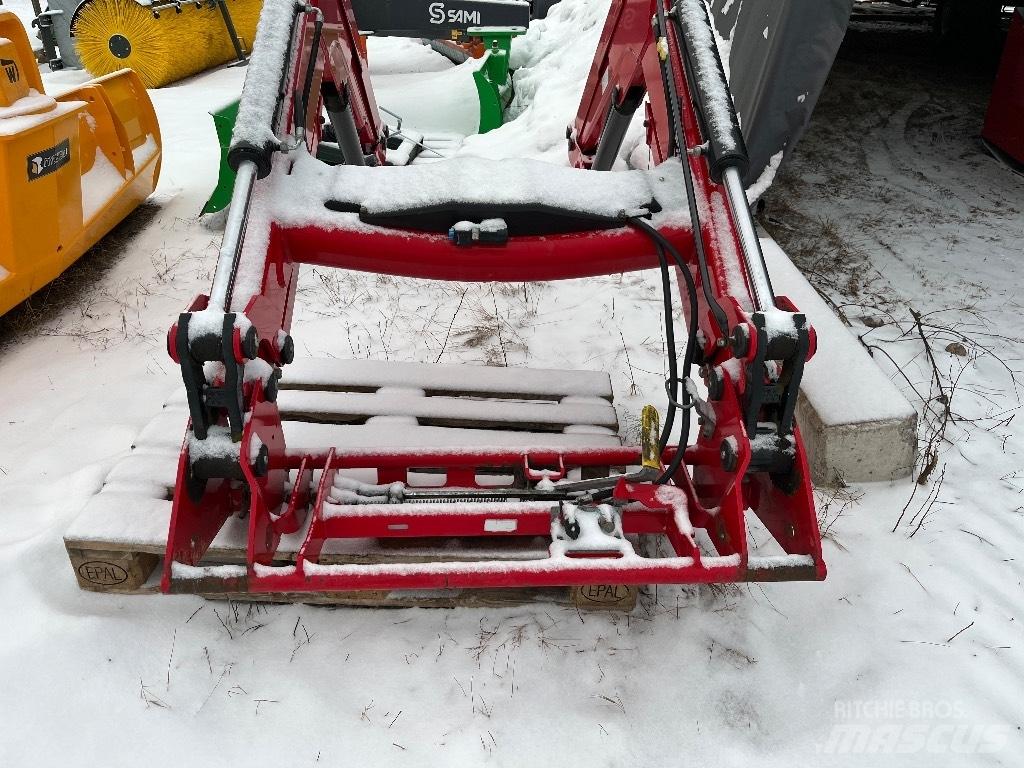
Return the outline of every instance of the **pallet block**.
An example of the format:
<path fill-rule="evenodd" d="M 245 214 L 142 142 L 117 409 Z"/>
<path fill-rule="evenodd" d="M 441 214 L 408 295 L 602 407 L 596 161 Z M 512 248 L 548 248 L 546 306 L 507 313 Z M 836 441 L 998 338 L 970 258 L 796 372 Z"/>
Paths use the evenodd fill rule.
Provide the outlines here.
<path fill-rule="evenodd" d="M 152 553 L 88 549 L 66 546 L 71 563 L 81 589 L 100 592 L 126 593 L 130 594 L 140 592 L 160 561 L 160 556 Z"/>

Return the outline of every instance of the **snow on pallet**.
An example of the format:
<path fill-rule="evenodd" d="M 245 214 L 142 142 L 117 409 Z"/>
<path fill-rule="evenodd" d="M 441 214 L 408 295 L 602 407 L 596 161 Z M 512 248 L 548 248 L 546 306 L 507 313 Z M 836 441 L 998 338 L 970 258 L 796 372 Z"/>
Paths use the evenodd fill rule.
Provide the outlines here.
<path fill-rule="evenodd" d="M 420 426 L 472 427 L 559 432 L 574 426 L 595 426 L 616 434 L 618 427 L 608 374 L 599 372 L 573 372 L 524 369 L 481 368 L 370 361 L 311 360 L 295 363 L 281 384 L 280 407 L 285 418 L 297 421 L 359 423 L 376 416 L 403 416 L 415 418 Z"/>
<path fill-rule="evenodd" d="M 298 455 L 317 453 L 333 447 L 342 451 L 395 448 L 491 446 L 526 448 L 579 447 L 604 448 L 620 444 L 609 376 L 604 372 L 536 370 L 332 360 L 298 360 L 286 368 L 279 400 L 289 452 Z M 81 589 L 104 592 L 141 593 L 157 591 L 158 566 L 165 550 L 180 448 L 188 415 L 184 395 L 179 391 L 141 432 L 129 453 L 113 467 L 99 493 L 92 498 L 65 533 L 65 544 Z M 273 599 L 358 605 L 403 606 L 509 605 L 540 601 L 571 602 L 581 607 L 632 608 L 638 590 L 617 584 L 585 587 L 466 590 L 398 590 L 278 595 Z M 547 542 L 516 539 L 450 540 L 338 540 L 330 542 L 320 560 L 321 564 L 418 562 L 440 560 L 532 559 L 546 556 Z M 212 545 L 204 564 L 216 565 L 245 563 L 247 520 L 231 518 Z M 306 534 L 305 527 L 283 538 L 278 553 L 281 565 L 293 561 Z"/>
<path fill-rule="evenodd" d="M 465 138 L 462 134 L 438 132 L 424 134 L 422 142 L 422 149 L 411 162 L 415 165 L 435 163 L 455 155 L 462 146 Z"/>

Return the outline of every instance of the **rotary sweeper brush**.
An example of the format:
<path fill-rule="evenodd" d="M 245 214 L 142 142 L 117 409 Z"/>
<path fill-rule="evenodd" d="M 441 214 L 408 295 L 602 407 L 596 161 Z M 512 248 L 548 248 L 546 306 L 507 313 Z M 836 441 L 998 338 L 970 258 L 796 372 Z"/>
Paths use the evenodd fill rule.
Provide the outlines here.
<path fill-rule="evenodd" d="M 52 69 L 82 66 L 95 77 L 124 68 L 134 69 L 148 88 L 160 87 L 233 60 L 245 61 L 254 36 L 262 0 L 84 0 L 50 0 L 49 9 L 36 19 L 45 47 L 59 47 L 60 58 L 54 53 L 49 63 Z"/>
<path fill-rule="evenodd" d="M 54 98 L 46 94 L 25 29 L 14 13 L 0 9 L 0 273 L 0 313 L 4 313 L 53 280 L 152 193 L 158 180 L 161 160 L 161 138 L 152 104 L 138 76 L 126 69 L 83 84 Z"/>
<path fill-rule="evenodd" d="M 167 336 L 169 352 L 182 371 L 190 417 L 180 452 L 162 580 L 163 591 L 277 595 L 338 591 L 823 579 L 825 571 L 806 458 L 794 413 L 803 367 L 815 349 L 815 333 L 791 301 L 774 294 L 740 180 L 748 158 L 703 1 L 613 0 L 575 123 L 568 129 L 570 166 L 465 157 L 406 167 L 383 166 L 388 137 L 379 116 L 349 0 L 266 0 L 228 157 L 237 174 L 212 288 L 181 314 Z M 594 447 L 534 434 L 503 442 L 479 431 L 471 441 L 431 442 L 443 429 L 345 424 L 367 386 L 416 388 L 417 398 L 391 392 L 373 407 L 400 402 L 425 419 L 452 405 L 438 395 L 460 371 L 383 364 L 295 361 L 292 320 L 300 263 L 414 277 L 467 281 L 552 280 L 659 268 L 665 292 L 668 406 L 664 427 L 647 407 L 641 445 Z M 438 539 L 547 541 L 547 550 L 533 558 L 464 560 L 453 546 L 428 562 L 359 559 L 370 543 Z M 542 405 L 508 404 L 510 392 L 549 392 L 570 387 L 565 373 L 528 371 L 494 382 L 503 369 L 466 369 L 465 386 L 485 396 L 459 405 L 460 418 L 471 421 Z M 643 105 L 652 168 L 610 172 L 632 116 Z M 245 565 L 210 564 L 209 547 L 227 526 L 247 528 Z M 673 273 L 678 283 L 686 325 L 686 353 L 680 362 L 675 354 Z M 756 518 L 774 541 L 775 555 L 752 555 L 746 529 Z M 323 110 L 329 117 L 340 152 L 330 163 L 318 157 Z M 566 405 L 583 407 L 594 392 L 583 386 Z M 706 400 L 690 375 L 695 363 L 706 385 Z M 640 545 L 653 536 L 664 545 L 651 551 Z M 286 391 L 290 418 L 281 416 Z"/>

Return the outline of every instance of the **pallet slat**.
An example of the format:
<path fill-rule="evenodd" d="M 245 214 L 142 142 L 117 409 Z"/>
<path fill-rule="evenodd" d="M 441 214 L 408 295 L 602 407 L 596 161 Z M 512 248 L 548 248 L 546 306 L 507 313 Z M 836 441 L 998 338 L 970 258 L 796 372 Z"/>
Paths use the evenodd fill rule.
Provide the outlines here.
<path fill-rule="evenodd" d="M 617 431 L 618 422 L 615 410 L 606 400 L 598 403 L 576 402 L 561 403 L 481 400 L 444 396 L 423 397 L 378 393 L 351 393 L 302 390 L 283 390 L 278 399 L 283 418 L 291 420 L 341 423 L 362 421 L 374 416 L 405 416 L 417 419 L 420 425 L 483 428 L 510 428 L 518 430 L 557 431 L 573 425 L 593 425 Z"/>
<path fill-rule="evenodd" d="M 413 387 L 425 390 L 428 395 L 454 394 L 558 401 L 567 396 L 583 396 L 598 397 L 611 401 L 613 392 L 608 372 L 555 370 L 480 366 L 440 365 L 369 360 L 343 360 L 302 358 L 285 367 L 281 389 L 312 389 L 326 391 L 371 391 L 386 387 Z"/>
<path fill-rule="evenodd" d="M 493 447 L 539 450 L 557 448 L 611 447 L 621 445 L 615 434 L 573 433 L 547 433 L 405 425 L 399 430 L 381 425 L 343 425 L 306 422 L 285 422 L 284 429 L 289 455 L 320 454 L 325 447 L 334 447 L 340 451 L 352 453 L 371 451 L 378 449 L 399 449 L 442 448 L 451 449 Z"/>
<path fill-rule="evenodd" d="M 294 456 L 324 452 L 329 446 L 341 450 L 364 451 L 376 448 L 397 449 L 491 447 L 525 449 L 578 448 L 602 448 L 618 446 L 621 442 L 613 430 L 607 427 L 585 425 L 582 429 L 569 428 L 564 432 L 543 432 L 455 427 L 405 425 L 399 430 L 380 424 L 335 424 L 284 420 L 283 425 L 289 455 Z M 161 413 L 144 429 L 134 444 L 138 450 L 170 450 L 176 453 L 180 449 L 189 414 L 184 406 L 176 403 L 179 399 L 177 392 Z"/>
<path fill-rule="evenodd" d="M 609 377 L 603 372 L 556 371 L 307 359 L 286 367 L 280 400 L 289 455 L 323 454 L 330 446 L 349 453 L 374 452 L 381 449 L 450 450 L 495 447 L 528 450 L 606 448 L 620 445 Z M 158 564 L 165 550 L 178 457 L 189 413 L 183 391 L 178 390 L 140 434 L 131 450 L 110 472 L 101 491 L 90 500 L 65 533 L 65 544 L 79 584 L 83 589 L 124 593 L 155 592 Z M 454 589 L 425 591 L 397 590 L 285 595 L 211 594 L 207 597 L 370 606 L 506 606 L 541 601 L 575 605 L 581 608 L 631 610 L 638 590 L 619 585 L 601 585 L 591 588 Z M 326 565 L 411 562 L 537 559 L 546 555 L 546 540 L 523 537 L 462 540 L 334 540 L 327 543 L 320 561 Z M 230 518 L 208 551 L 204 564 L 244 564 L 248 520 Z M 282 564 L 294 561 L 309 524 L 282 538 L 277 561 Z M 366 424 L 344 423 L 366 419 Z"/>

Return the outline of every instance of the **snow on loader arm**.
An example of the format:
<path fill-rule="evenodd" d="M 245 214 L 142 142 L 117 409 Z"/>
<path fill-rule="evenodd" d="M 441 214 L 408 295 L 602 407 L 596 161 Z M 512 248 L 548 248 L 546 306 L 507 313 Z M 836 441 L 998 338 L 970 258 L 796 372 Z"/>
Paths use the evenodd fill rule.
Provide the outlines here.
<path fill-rule="evenodd" d="M 155 113 L 144 87 L 134 73 L 126 69 L 86 83 L 55 98 L 46 95 L 25 29 L 12 11 L 0 10 L 0 180 L 4 186 L 0 201 L 0 314 L 7 311 L 53 280 L 151 194 L 158 179 L 161 157 L 161 140 Z"/>
<path fill-rule="evenodd" d="M 365 52 L 365 35 L 430 39 L 440 52 L 457 62 L 473 57 L 479 61 L 471 74 L 478 103 L 479 117 L 477 131 L 482 135 L 503 125 L 505 111 L 512 97 L 510 62 L 512 40 L 526 32 L 530 17 L 529 3 L 504 0 L 461 0 L 447 9 L 425 9 L 419 0 L 355 0 L 353 10 L 362 36 L 360 43 Z M 207 214 L 223 210 L 230 200 L 235 175 L 227 163 L 231 135 L 238 112 L 238 102 L 234 101 L 211 113 L 217 133 L 221 154 L 218 182 L 200 213 Z M 392 138 L 392 148 L 397 149 L 403 137 L 395 134 Z M 335 149 L 334 140 L 324 143 L 323 151 L 328 152 Z M 392 157 L 409 157 L 404 151 Z"/>
<path fill-rule="evenodd" d="M 292 594 L 347 591 L 824 579 L 826 574 L 804 447 L 793 417 L 803 366 L 816 348 L 813 330 L 791 301 L 774 295 L 739 178 L 747 155 L 702 0 L 613 0 L 569 144 L 572 168 L 526 160 L 453 159 L 405 167 L 382 167 L 385 139 L 349 0 L 266 0 L 228 157 L 237 175 L 212 288 L 180 315 L 168 334 L 169 353 L 182 370 L 190 416 L 179 460 L 162 581 L 164 592 Z M 335 429 L 340 393 L 358 392 L 357 368 L 295 366 L 292 320 L 301 263 L 405 276 L 466 281 L 547 280 L 659 268 L 665 287 L 668 409 L 663 427 L 645 410 L 646 446 L 577 447 L 558 441 L 441 443 L 368 424 Z M 436 538 L 546 538 L 549 550 L 538 557 L 510 560 L 322 563 L 335 546 L 359 550 L 367 541 Z M 651 169 L 601 172 L 622 145 L 623 126 L 646 97 Z M 207 566 L 204 556 L 228 520 L 248 528 L 245 564 Z M 281 386 L 307 393 L 312 383 L 330 391 L 314 394 L 302 421 L 283 421 L 277 398 Z M 335 166 L 318 159 L 321 111 L 326 110 L 342 151 Z M 683 300 L 687 344 L 682 362 L 675 355 L 673 271 Z M 757 518 L 774 540 L 775 553 L 757 556 L 748 550 L 747 524 Z M 395 371 L 392 386 L 433 389 L 437 375 Z M 277 554 L 284 535 L 301 540 L 294 562 Z M 634 547 L 641 537 L 659 537 L 665 546 L 653 550 Z M 708 388 L 705 400 L 690 376 L 695 363 Z M 543 380 L 548 373 L 523 369 L 518 379 Z M 494 368 L 465 372 L 479 383 Z M 488 185 L 466 185 L 466 178 L 488 178 Z"/>

